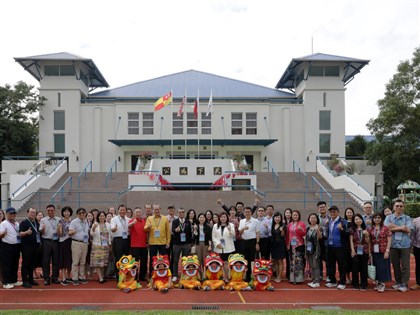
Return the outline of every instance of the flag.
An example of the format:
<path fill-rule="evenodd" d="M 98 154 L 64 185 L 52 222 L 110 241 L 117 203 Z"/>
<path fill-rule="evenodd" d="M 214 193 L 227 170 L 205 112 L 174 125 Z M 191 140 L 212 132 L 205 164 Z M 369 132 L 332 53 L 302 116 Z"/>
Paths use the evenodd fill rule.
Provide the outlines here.
<path fill-rule="evenodd" d="M 213 112 L 213 106 L 212 93 L 212 89 L 210 94 L 208 106 L 206 116 L 206 117 L 210 116 L 208 115 Z"/>
<path fill-rule="evenodd" d="M 197 96 L 196 100 L 195 100 L 193 112 L 194 114 L 194 119 L 197 120 L 198 118 L 198 111 L 199 101 L 199 97 Z"/>
<path fill-rule="evenodd" d="M 154 111 L 157 111 L 161 109 L 165 106 L 169 104 L 172 100 L 172 92 L 168 92 L 168 93 L 157 100 L 154 104 Z"/>
<path fill-rule="evenodd" d="M 181 102 L 180 106 L 178 110 L 177 117 L 182 117 L 183 113 L 183 108 L 186 102 L 186 96 L 184 96 Z"/>

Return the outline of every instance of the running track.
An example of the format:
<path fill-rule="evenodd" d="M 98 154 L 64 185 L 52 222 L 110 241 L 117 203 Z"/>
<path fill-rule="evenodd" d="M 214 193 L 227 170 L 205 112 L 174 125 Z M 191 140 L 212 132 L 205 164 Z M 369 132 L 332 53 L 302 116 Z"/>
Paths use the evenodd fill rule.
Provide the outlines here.
<path fill-rule="evenodd" d="M 218 308 L 222 310 L 305 309 L 303 308 L 336 309 L 378 310 L 385 309 L 415 309 L 420 310 L 420 291 L 409 290 L 404 293 L 390 289 L 391 283 L 387 283 L 388 289 L 383 293 L 374 292 L 371 280 L 367 292 L 356 291 L 347 285 L 347 290 L 341 290 L 326 288 L 323 282 L 320 288 L 314 289 L 310 288 L 305 284 L 293 285 L 284 281 L 279 284 L 272 282 L 276 289 L 274 292 L 241 292 L 219 291 L 206 292 L 175 289 L 170 290 L 168 294 L 162 294 L 147 288 L 145 283 L 142 283 L 143 289 L 127 294 L 123 293 L 116 288 L 116 281 L 109 281 L 102 285 L 95 281 L 90 281 L 88 285 L 70 286 L 54 285 L 44 286 L 43 281 L 39 280 L 40 285 L 31 289 L 17 288 L 9 290 L 0 288 L 0 310 L 21 309 L 63 310 L 80 309 L 107 310 L 148 310 L 157 309 L 190 310 L 194 307 L 203 308 Z M 414 284 L 414 259 L 412 259 L 410 285 Z"/>

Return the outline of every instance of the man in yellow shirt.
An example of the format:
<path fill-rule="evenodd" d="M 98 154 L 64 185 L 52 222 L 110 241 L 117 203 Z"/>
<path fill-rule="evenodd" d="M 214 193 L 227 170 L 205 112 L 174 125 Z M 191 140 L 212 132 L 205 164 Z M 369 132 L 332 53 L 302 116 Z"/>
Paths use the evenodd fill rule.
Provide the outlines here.
<path fill-rule="evenodd" d="M 145 225 L 144 229 L 149 235 L 148 241 L 149 247 L 149 254 L 150 258 L 149 263 L 149 267 L 150 275 L 152 272 L 152 262 L 153 256 L 160 255 L 166 255 L 170 245 L 171 238 L 171 234 L 169 222 L 166 216 L 161 215 L 161 210 L 159 204 L 153 204 L 153 215 L 148 217 Z"/>

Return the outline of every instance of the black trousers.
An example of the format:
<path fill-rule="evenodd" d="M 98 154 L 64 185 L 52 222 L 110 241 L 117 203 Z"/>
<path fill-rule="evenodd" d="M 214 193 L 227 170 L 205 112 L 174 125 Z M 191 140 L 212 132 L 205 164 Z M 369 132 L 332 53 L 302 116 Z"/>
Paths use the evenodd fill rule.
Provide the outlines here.
<path fill-rule="evenodd" d="M 148 253 L 147 247 L 142 248 L 138 247 L 132 247 L 131 250 L 131 254 L 136 260 L 140 262 L 139 279 L 145 279 L 147 272 L 147 267 L 148 259 L 147 261 Z"/>
<path fill-rule="evenodd" d="M 39 254 L 39 245 L 22 245 L 21 249 L 22 253 L 22 265 L 21 267 L 22 281 L 31 283 L 34 281 L 33 276 L 33 269 L 35 268 L 37 259 Z"/>
<path fill-rule="evenodd" d="M 18 279 L 18 272 L 21 244 L 14 244 L 2 243 L 2 263 L 3 271 L 2 269 L 3 275 L 3 284 L 14 284 Z"/>
<path fill-rule="evenodd" d="M 235 252 L 243 255 L 244 254 L 243 247 L 243 240 L 241 239 L 242 240 L 238 240 L 234 241 L 235 251 Z"/>
<path fill-rule="evenodd" d="M 130 251 L 130 238 L 124 239 L 121 237 L 115 237 L 112 242 L 112 249 L 114 257 L 116 264 L 120 259 L 121 257 L 125 255 L 129 255 Z"/>
<path fill-rule="evenodd" d="M 415 268 L 416 284 L 419 285 L 420 285 L 420 248 L 413 246 L 413 252 L 415 260 Z"/>
<path fill-rule="evenodd" d="M 43 239 L 42 262 L 42 267 L 44 280 L 48 281 L 52 278 L 54 280 L 58 279 L 59 275 L 59 244 L 58 240 L 54 241 L 47 239 Z M 51 269 L 50 266 L 50 262 L 52 265 L 52 274 L 50 279 L 50 273 Z"/>
<path fill-rule="evenodd" d="M 150 277 L 152 276 L 153 270 L 152 264 L 153 260 L 153 256 L 160 255 L 167 255 L 168 251 L 168 250 L 166 247 L 166 245 L 149 245 L 149 257 L 150 255 L 149 264 L 149 269 Z"/>
<path fill-rule="evenodd" d="M 324 239 L 319 240 L 320 249 L 321 257 L 320 255 L 319 265 L 320 273 L 320 277 L 323 277 L 323 261 L 325 261 L 326 268 L 325 272 L 326 276 L 330 277 L 329 276 L 328 255 L 328 245 L 326 244 L 327 240 L 323 238 Z"/>
<path fill-rule="evenodd" d="M 366 289 L 367 288 L 368 276 L 368 261 L 369 257 L 367 253 L 362 255 L 357 255 L 353 257 L 352 258 L 352 283 L 353 287 L 358 288 Z M 360 280 L 359 277 L 359 273 L 360 275 Z"/>
<path fill-rule="evenodd" d="M 252 273 L 251 262 L 255 261 L 256 249 L 256 239 L 250 239 L 248 240 L 243 240 L 243 244 L 244 256 L 245 258 L 248 262 L 248 267 L 246 275 L 246 280 L 248 283 L 251 279 L 251 271 Z"/>
<path fill-rule="evenodd" d="M 336 275 L 336 266 L 338 263 L 339 279 L 339 284 L 344 285 L 345 285 L 346 281 L 346 269 L 345 248 L 343 247 L 336 247 L 328 246 L 328 268 L 329 266 L 328 274 L 331 283 L 337 283 Z"/>
<path fill-rule="evenodd" d="M 262 258 L 266 260 L 270 260 L 270 239 L 268 238 L 260 238 L 259 245 L 260 249 L 261 257 Z"/>

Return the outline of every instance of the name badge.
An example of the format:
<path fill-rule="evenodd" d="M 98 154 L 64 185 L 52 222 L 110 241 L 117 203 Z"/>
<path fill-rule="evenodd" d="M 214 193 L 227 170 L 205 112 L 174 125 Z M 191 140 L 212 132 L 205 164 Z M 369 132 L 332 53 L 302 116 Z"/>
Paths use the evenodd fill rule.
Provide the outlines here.
<path fill-rule="evenodd" d="M 357 255 L 363 255 L 363 245 L 358 245 L 357 248 Z"/>
<path fill-rule="evenodd" d="M 375 253 L 379 253 L 379 244 L 374 244 L 373 248 L 374 252 Z"/>
<path fill-rule="evenodd" d="M 160 238 L 160 230 L 156 229 L 154 231 L 154 238 Z"/>
<path fill-rule="evenodd" d="M 310 252 L 312 251 L 312 246 L 313 248 L 312 243 L 313 242 L 308 242 L 307 245 L 307 251 Z"/>
<path fill-rule="evenodd" d="M 395 238 L 393 238 L 397 241 L 401 241 L 402 239 L 402 232 L 396 232 L 395 234 Z"/>
<path fill-rule="evenodd" d="M 297 240 L 296 237 L 292 237 L 291 241 L 291 245 L 294 246 L 298 245 L 297 244 Z"/>
<path fill-rule="evenodd" d="M 200 233 L 199 237 L 199 241 L 202 242 L 206 241 L 205 240 L 205 235 L 201 233 Z"/>
<path fill-rule="evenodd" d="M 180 241 L 182 242 L 186 242 L 186 234 L 184 233 L 180 233 Z"/>
<path fill-rule="evenodd" d="M 52 241 L 53 240 L 58 240 L 59 239 L 58 234 L 59 233 L 53 233 Z"/>
<path fill-rule="evenodd" d="M 128 237 L 128 233 L 124 231 L 123 233 L 122 231 L 122 237 L 123 239 L 127 239 Z"/>
<path fill-rule="evenodd" d="M 41 238 L 40 233 L 36 233 L 36 241 L 38 244 L 41 243 Z"/>
<path fill-rule="evenodd" d="M 19 236 L 16 236 L 17 243 L 21 243 L 21 236 L 17 235 Z"/>
<path fill-rule="evenodd" d="M 108 246 L 108 240 L 102 239 L 101 242 L 101 246 L 105 246 L 104 247 Z"/>
<path fill-rule="evenodd" d="M 223 239 L 221 239 L 220 242 L 223 247 L 225 247 L 225 240 Z"/>

